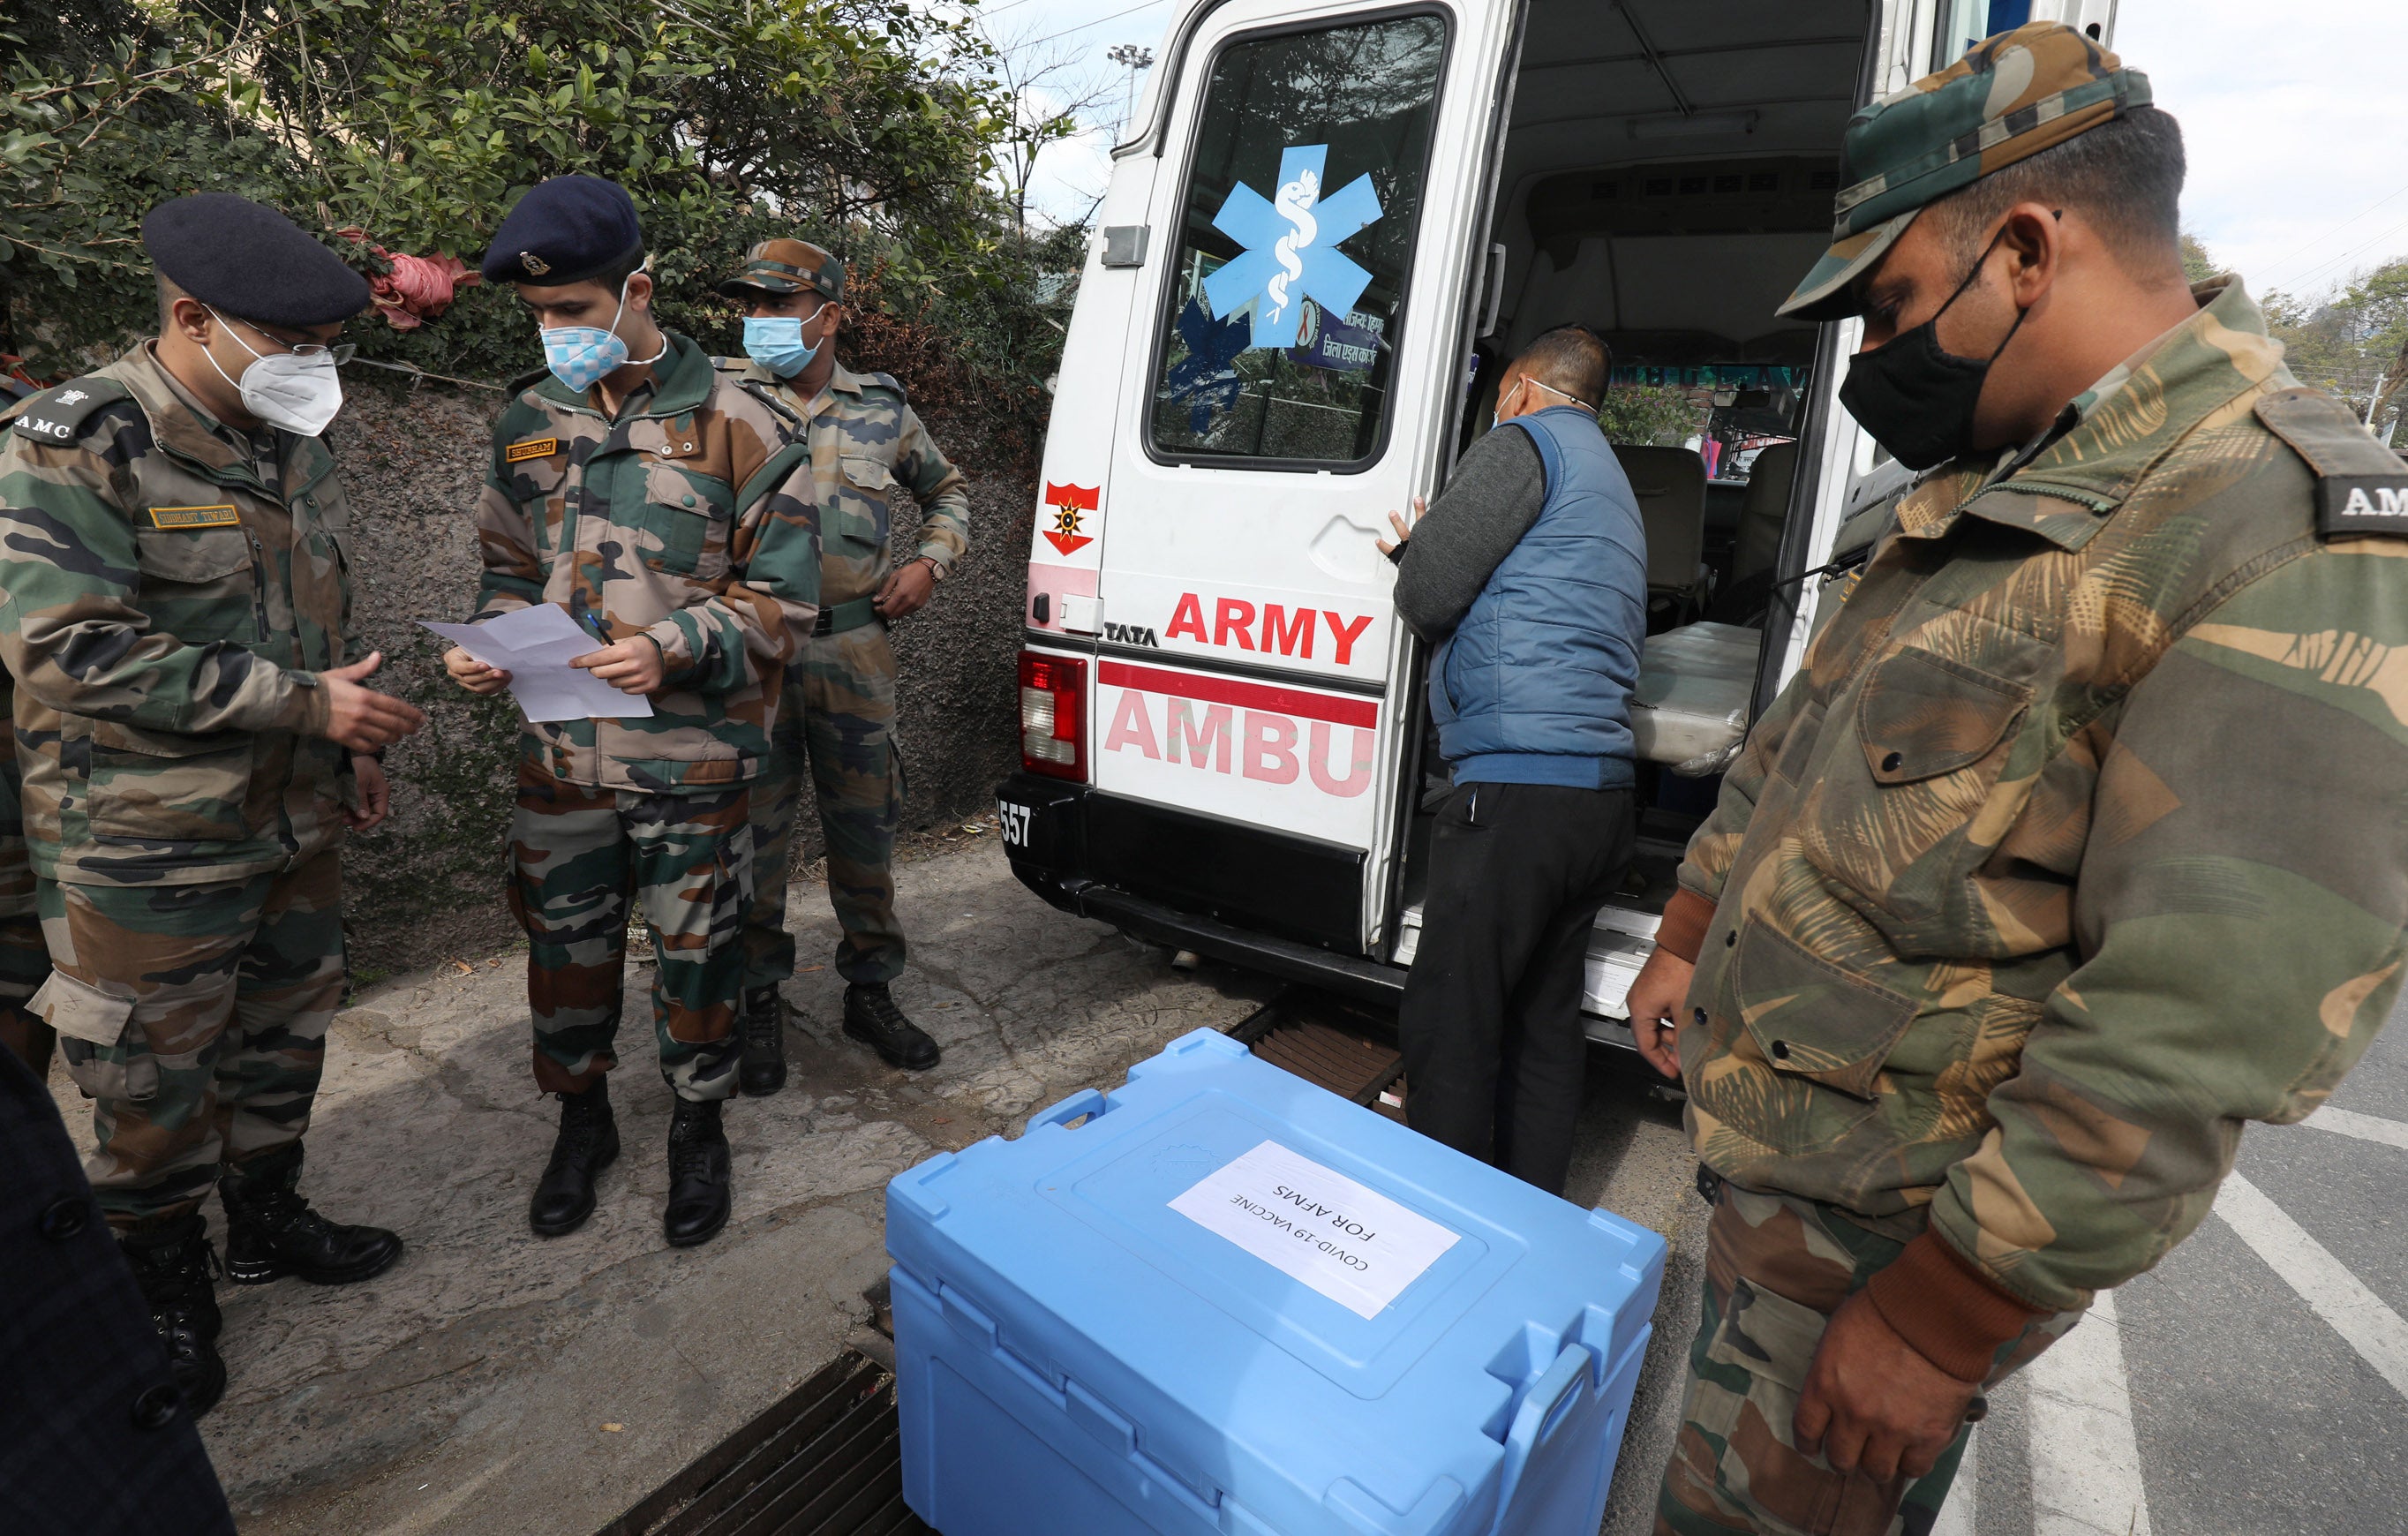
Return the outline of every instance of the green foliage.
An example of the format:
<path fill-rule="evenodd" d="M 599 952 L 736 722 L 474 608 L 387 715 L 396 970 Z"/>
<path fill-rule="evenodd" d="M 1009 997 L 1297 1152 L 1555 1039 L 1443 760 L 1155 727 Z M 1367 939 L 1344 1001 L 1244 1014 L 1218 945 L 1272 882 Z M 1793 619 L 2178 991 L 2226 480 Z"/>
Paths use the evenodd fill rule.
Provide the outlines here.
<path fill-rule="evenodd" d="M 1050 370 L 1054 332 L 1022 312 L 1046 250 L 1019 232 L 988 179 L 1011 125 L 990 50 L 967 27 L 896 0 L 686 0 L 633 7 L 609 0 L 421 0 L 383 7 L 358 0 L 90 0 L 0 31 L 8 93 L 1 122 L 0 343 L 47 376 L 91 366 L 150 329 L 153 298 L 137 227 L 149 207 L 188 191 L 230 190 L 281 207 L 373 276 L 384 264 L 337 232 L 354 226 L 390 251 L 477 256 L 515 198 L 540 178 L 578 171 L 626 185 L 643 216 L 665 322 L 724 349 L 735 335 L 727 309 L 709 290 L 758 237 L 798 231 L 879 274 L 888 309 L 922 323 L 948 320 L 970 336 L 970 353 L 1024 385 Z M 352 328 L 366 356 L 449 374 L 500 380 L 540 362 L 531 331 L 508 292 L 468 288 L 442 320 L 410 332 L 363 320 Z"/>
<path fill-rule="evenodd" d="M 2286 344 L 2287 364 L 2302 381 L 2326 390 L 2345 401 L 2363 421 L 2372 409 L 2374 432 L 2387 439 L 2398 431 L 2408 394 L 2401 386 L 2408 374 L 2408 257 L 2390 261 L 2317 301 L 2278 292 L 2267 294 L 2264 304 L 2272 334 Z"/>
<path fill-rule="evenodd" d="M 1704 430 L 1707 411 L 1691 403 L 1689 389 L 1670 385 L 1618 384 L 1609 387 L 1598 413 L 1599 425 L 1610 442 L 1636 445 L 1677 443 Z"/>
<path fill-rule="evenodd" d="M 2204 243 L 2186 231 L 2180 237 L 2180 252 L 2186 280 L 2195 285 L 2206 281 L 2226 270 L 2215 259 Z"/>

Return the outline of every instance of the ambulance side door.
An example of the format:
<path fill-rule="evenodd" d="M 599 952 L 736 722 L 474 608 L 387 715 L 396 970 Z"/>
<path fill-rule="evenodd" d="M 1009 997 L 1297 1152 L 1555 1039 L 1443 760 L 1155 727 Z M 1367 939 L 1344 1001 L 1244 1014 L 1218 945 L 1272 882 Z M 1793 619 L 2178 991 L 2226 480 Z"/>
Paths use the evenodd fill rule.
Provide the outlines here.
<path fill-rule="evenodd" d="M 1375 934 L 1410 710 L 1411 645 L 1390 605 L 1393 568 L 1375 548 L 1390 514 L 1434 483 L 1479 250 L 1476 228 L 1498 81 L 1515 20 L 1511 0 L 1440 0 L 1383 6 L 1231 0 L 1202 14 L 1167 80 L 1151 208 L 1149 281 L 1133 311 L 1105 482 L 1093 760 L 1100 791 L 1363 852 L 1362 937 Z"/>

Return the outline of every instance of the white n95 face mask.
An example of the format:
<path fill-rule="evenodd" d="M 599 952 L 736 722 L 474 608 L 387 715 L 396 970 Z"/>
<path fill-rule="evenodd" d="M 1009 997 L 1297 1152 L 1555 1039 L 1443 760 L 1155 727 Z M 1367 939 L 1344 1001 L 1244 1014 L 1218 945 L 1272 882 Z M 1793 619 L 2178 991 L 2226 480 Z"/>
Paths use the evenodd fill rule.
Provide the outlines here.
<path fill-rule="evenodd" d="M 304 351 L 262 354 L 212 309 L 208 311 L 254 359 L 237 379 L 226 374 L 212 353 L 205 352 L 223 378 L 237 388 L 245 409 L 266 423 L 307 437 L 320 436 L 340 409 L 343 396 L 337 370 L 340 362 L 351 356 L 351 347 L 310 347 Z"/>

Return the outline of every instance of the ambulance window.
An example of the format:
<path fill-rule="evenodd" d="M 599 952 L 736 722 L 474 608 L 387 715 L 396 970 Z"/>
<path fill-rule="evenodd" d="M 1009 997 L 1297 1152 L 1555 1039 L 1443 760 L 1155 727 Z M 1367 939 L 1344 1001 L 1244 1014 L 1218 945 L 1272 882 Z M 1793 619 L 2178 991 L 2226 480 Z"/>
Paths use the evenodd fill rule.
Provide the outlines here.
<path fill-rule="evenodd" d="M 1150 442 L 1158 456 L 1304 467 L 1366 464 L 1375 455 L 1386 424 L 1400 313 L 1427 165 L 1435 101 L 1448 38 L 1444 21 L 1433 15 L 1412 16 L 1240 41 L 1217 55 L 1206 91 L 1154 372 Z"/>

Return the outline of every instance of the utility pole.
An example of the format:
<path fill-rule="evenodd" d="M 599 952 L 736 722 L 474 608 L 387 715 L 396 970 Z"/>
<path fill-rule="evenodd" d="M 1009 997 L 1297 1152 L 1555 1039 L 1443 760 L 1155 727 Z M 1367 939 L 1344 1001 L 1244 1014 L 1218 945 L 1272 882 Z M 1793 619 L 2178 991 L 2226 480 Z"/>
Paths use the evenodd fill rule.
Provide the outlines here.
<path fill-rule="evenodd" d="M 1122 66 L 1125 73 L 1121 130 L 1126 132 L 1134 107 L 1135 86 L 1138 74 L 1152 65 L 1155 59 L 1154 51 L 1151 49 L 1133 44 L 1122 44 L 1108 50 L 1107 59 Z"/>

